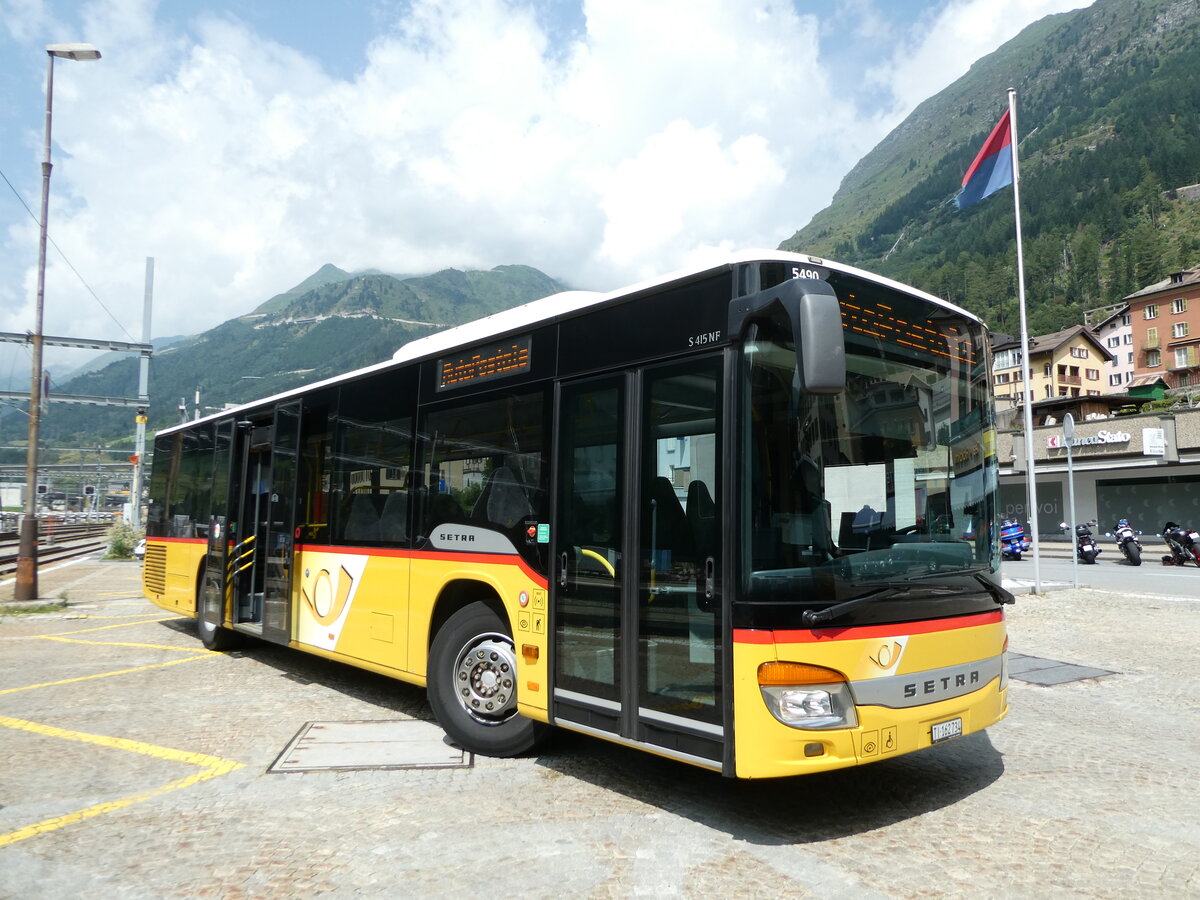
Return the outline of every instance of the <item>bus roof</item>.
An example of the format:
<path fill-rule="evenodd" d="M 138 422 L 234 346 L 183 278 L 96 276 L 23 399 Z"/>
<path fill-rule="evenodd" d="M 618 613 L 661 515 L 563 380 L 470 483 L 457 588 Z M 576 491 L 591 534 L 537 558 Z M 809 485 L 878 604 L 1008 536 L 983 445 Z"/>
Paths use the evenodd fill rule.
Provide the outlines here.
<path fill-rule="evenodd" d="M 916 296 L 983 325 L 976 315 L 936 296 L 896 281 L 844 264 L 810 255 L 769 249 L 749 249 L 723 255 L 704 266 L 677 271 L 608 292 L 596 292 L 575 290 L 557 293 L 460 325 L 408 342 L 397 350 L 390 359 L 270 396 L 234 406 L 200 418 L 162 429 L 159 434 L 169 433 L 202 422 L 218 419 L 277 402 L 398 365 L 436 356 L 454 348 L 467 346 L 536 325 L 546 324 L 591 307 L 598 306 L 676 282 L 692 280 L 705 274 L 741 264 L 757 262 L 790 262 L 805 266 L 814 265 L 844 274 L 860 277 L 892 289 Z"/>

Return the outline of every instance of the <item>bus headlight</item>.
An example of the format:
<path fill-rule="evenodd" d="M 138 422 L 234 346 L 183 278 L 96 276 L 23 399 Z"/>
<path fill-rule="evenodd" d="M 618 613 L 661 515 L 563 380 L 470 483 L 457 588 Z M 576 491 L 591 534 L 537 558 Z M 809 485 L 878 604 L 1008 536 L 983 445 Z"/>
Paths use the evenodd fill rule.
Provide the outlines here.
<path fill-rule="evenodd" d="M 822 667 L 790 662 L 769 662 L 760 666 L 758 672 L 759 685 L 764 701 L 774 717 L 782 723 L 791 727 L 807 729 L 826 729 L 856 727 L 857 719 L 852 696 L 843 676 L 836 671 Z"/>

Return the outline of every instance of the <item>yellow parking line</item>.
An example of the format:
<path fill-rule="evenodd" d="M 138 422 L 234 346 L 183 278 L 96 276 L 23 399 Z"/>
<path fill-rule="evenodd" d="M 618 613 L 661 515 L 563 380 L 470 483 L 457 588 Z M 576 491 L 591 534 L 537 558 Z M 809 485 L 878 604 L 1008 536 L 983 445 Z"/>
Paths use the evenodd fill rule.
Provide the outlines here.
<path fill-rule="evenodd" d="M 93 744 L 201 767 L 201 771 L 162 786 L 36 823 L 0 836 L 0 848 L 38 835 L 48 833 L 79 821 L 123 808 L 242 768 L 244 764 L 203 754 L 187 752 L 126 739 L 71 731 L 14 718 L 0 717 L 0 726 L 42 735 Z"/>
<path fill-rule="evenodd" d="M 116 646 L 166 650 L 187 653 L 221 655 L 202 647 L 195 648 L 132 642 L 98 641 L 83 640 L 57 635 L 37 636 L 43 640 L 98 646 Z"/>
<path fill-rule="evenodd" d="M 29 690 L 75 683 L 148 670 L 221 655 L 214 652 L 210 652 L 203 655 L 193 655 L 160 663 L 78 677 L 74 678 L 51 682 L 28 685 L 0 690 L 0 695 L 9 694 Z"/>
<path fill-rule="evenodd" d="M 58 635 L 68 636 L 97 631 L 119 628 L 123 628 L 135 625 L 144 624 L 150 622 L 161 622 L 172 621 L 184 618 L 179 616 L 170 616 L 165 618 L 147 619 L 137 621 L 114 624 L 74 630 L 65 632 L 58 632 L 53 635 L 39 635 L 39 637 L 48 637 Z"/>

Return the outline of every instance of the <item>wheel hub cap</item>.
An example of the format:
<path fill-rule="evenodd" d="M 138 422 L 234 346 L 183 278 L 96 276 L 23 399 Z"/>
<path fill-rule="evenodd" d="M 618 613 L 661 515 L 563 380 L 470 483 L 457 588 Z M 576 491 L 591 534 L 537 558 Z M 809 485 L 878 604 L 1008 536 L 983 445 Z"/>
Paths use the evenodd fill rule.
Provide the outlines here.
<path fill-rule="evenodd" d="M 479 636 L 466 644 L 458 656 L 455 675 L 456 695 L 466 711 L 479 721 L 489 724 L 497 724 L 512 715 L 516 708 L 516 660 L 513 645 L 504 635 L 491 634 Z"/>

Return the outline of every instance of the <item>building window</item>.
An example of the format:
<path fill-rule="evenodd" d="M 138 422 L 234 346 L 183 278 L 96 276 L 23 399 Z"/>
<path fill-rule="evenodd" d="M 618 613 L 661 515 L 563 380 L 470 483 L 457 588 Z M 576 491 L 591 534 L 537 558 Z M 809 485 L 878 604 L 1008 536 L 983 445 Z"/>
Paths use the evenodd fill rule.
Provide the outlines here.
<path fill-rule="evenodd" d="M 1134 353 L 1130 351 L 1127 355 L 1127 365 L 1134 365 Z"/>
<path fill-rule="evenodd" d="M 1123 382 L 1123 378 L 1121 374 L 1117 373 L 1109 376 L 1109 382 L 1110 386 L 1120 386 Z"/>
<path fill-rule="evenodd" d="M 1128 313 L 1126 313 L 1121 315 L 1121 323 L 1123 326 L 1127 326 L 1131 325 L 1131 315 Z"/>
<path fill-rule="evenodd" d="M 1129 345 L 1133 343 L 1133 337 L 1132 333 L 1128 333 L 1123 335 L 1123 342 L 1125 345 Z"/>
<path fill-rule="evenodd" d="M 1182 347 L 1175 350 L 1175 368 L 1182 368 L 1196 365 L 1196 355 L 1194 347 Z"/>
<path fill-rule="evenodd" d="M 1052 365 L 1048 363 L 1044 365 L 1044 369 L 1043 373 L 1044 377 L 1051 377 L 1052 371 L 1051 366 Z"/>
<path fill-rule="evenodd" d="M 1178 298 L 1173 300 L 1171 310 L 1173 314 L 1177 314 L 1185 312 L 1187 308 L 1187 298 Z"/>
<path fill-rule="evenodd" d="M 999 352 L 995 354 L 993 366 L 994 369 L 1010 368 L 1018 366 L 1020 362 L 1020 349 L 1007 349 Z"/>
<path fill-rule="evenodd" d="M 1087 396 L 1100 396 L 1100 392 L 1096 390 L 1090 390 L 1090 388 L 1087 392 Z"/>
<path fill-rule="evenodd" d="M 1114 336 L 1107 339 L 1107 346 L 1110 348 L 1116 348 L 1120 346 L 1121 342 L 1120 336 Z"/>
<path fill-rule="evenodd" d="M 1146 366 L 1151 368 L 1161 366 L 1161 354 L 1159 350 L 1146 350 Z"/>
<path fill-rule="evenodd" d="M 1185 338 L 1188 334 L 1188 322 L 1180 322 L 1173 325 L 1172 330 L 1172 334 L 1173 338 Z"/>
<path fill-rule="evenodd" d="M 995 377 L 996 384 L 1006 384 L 1010 382 L 1010 377 L 1009 373 L 998 373 Z"/>
<path fill-rule="evenodd" d="M 1086 379 L 1094 381 L 1099 380 L 1100 374 L 1098 369 L 1085 369 L 1085 375 Z"/>
<path fill-rule="evenodd" d="M 1151 304 L 1144 308 L 1144 317 L 1147 321 L 1158 317 L 1158 304 Z"/>
<path fill-rule="evenodd" d="M 1087 349 L 1083 347 L 1071 347 L 1070 350 L 1071 356 L 1077 358 L 1086 359 L 1090 357 Z"/>

